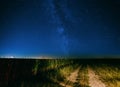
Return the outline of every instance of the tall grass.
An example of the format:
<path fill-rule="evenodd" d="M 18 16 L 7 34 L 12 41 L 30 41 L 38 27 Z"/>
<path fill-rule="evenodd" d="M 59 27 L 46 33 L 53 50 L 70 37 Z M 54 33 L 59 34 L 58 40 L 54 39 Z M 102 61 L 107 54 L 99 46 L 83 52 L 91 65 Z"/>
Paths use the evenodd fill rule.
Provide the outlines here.
<path fill-rule="evenodd" d="M 76 67 L 77 68 L 78 65 L 74 64 L 73 60 L 65 59 L 45 59 L 41 60 L 35 60 L 35 62 L 32 69 L 33 75 L 33 76 L 37 78 L 37 79 L 34 80 L 39 80 L 39 81 L 38 83 L 32 83 L 31 85 L 29 84 L 25 82 L 24 81 L 21 85 L 21 87 L 29 87 L 29 86 L 31 87 L 42 87 L 40 86 L 45 87 L 56 87 L 54 86 L 58 87 L 60 86 L 59 83 L 61 82 L 65 82 L 67 77 L 69 76 L 72 71 L 73 73 L 73 69 L 74 71 Z M 34 86 L 32 86 L 32 84 L 34 84 Z M 44 82 L 43 80 L 44 78 Z"/>
<path fill-rule="evenodd" d="M 120 70 L 117 66 L 107 65 L 103 64 L 103 65 L 94 66 L 94 70 L 96 71 L 96 74 L 98 74 L 103 82 L 105 83 L 107 87 L 120 87 Z"/>
<path fill-rule="evenodd" d="M 58 69 L 56 68 L 64 67 L 64 66 L 72 63 L 73 61 L 72 60 L 60 59 L 49 59 L 45 60 L 36 60 L 33 67 L 32 71 L 34 74 L 35 75 L 38 73 L 36 72 L 43 71 L 53 69 Z"/>
<path fill-rule="evenodd" d="M 83 65 L 80 70 L 79 73 L 79 80 L 78 78 L 79 82 L 80 87 L 89 87 L 89 83 L 88 70 L 86 65 Z"/>

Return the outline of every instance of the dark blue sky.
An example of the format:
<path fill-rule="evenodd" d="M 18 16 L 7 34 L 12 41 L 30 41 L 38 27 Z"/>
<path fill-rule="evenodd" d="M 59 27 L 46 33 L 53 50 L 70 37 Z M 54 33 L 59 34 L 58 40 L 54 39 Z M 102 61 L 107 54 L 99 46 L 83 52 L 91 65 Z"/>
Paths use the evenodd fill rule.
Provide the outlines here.
<path fill-rule="evenodd" d="M 5 0 L 1 0 L 0 3 L 0 55 L 26 56 L 51 55 L 80 55 L 84 54 L 95 55 L 119 55 L 120 53 L 120 15 L 120 0 Z"/>

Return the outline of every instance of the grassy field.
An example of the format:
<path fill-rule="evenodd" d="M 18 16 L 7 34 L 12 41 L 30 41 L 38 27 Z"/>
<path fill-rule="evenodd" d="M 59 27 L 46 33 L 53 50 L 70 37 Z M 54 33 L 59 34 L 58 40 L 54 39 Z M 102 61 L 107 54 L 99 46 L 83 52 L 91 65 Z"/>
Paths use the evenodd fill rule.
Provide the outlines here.
<path fill-rule="evenodd" d="M 23 59 L 19 60 L 15 59 L 0 59 L 0 82 L 0 87 L 98 87 L 94 85 L 99 85 L 99 87 L 103 87 L 102 85 L 105 85 L 105 87 L 116 87 L 120 87 L 120 59 L 115 60 L 115 59 L 73 59 Z"/>
<path fill-rule="evenodd" d="M 99 64 L 101 65 L 97 65 L 92 67 L 96 73 L 97 74 L 99 75 L 101 80 L 106 84 L 106 87 L 120 87 L 120 66 L 118 65 L 104 64 Z"/>

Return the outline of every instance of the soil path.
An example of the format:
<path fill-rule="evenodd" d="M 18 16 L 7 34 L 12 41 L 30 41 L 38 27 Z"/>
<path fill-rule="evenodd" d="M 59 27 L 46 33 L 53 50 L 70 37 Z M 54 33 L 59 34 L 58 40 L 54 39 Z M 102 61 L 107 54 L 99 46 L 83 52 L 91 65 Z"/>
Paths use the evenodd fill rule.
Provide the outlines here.
<path fill-rule="evenodd" d="M 77 68 L 74 72 L 71 73 L 69 77 L 66 78 L 67 82 L 65 83 L 60 83 L 61 86 L 66 87 L 74 87 L 71 85 L 77 82 L 78 75 L 80 68 L 81 67 Z"/>
<path fill-rule="evenodd" d="M 96 75 L 94 71 L 89 67 L 88 66 L 88 70 L 89 82 L 89 86 L 92 87 L 106 87 L 104 83 L 100 80 L 98 75 Z"/>
<path fill-rule="evenodd" d="M 67 79 L 69 81 L 73 83 L 77 82 L 78 73 L 79 73 L 80 68 L 81 67 L 77 68 L 74 72 L 73 71 Z"/>

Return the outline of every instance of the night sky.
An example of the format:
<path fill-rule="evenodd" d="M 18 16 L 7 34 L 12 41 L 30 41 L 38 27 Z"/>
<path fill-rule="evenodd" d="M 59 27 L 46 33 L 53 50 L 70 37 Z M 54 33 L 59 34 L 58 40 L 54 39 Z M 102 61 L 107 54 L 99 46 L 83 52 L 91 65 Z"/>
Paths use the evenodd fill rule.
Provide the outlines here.
<path fill-rule="evenodd" d="M 58 55 L 62 56 L 71 55 L 84 55 L 82 54 L 89 55 L 119 55 L 120 53 L 120 0 L 0 0 L 0 55 L 26 56 L 30 56 L 51 55 Z"/>

